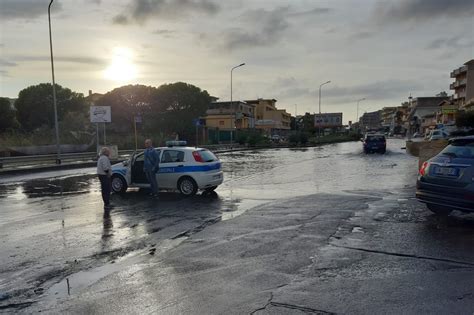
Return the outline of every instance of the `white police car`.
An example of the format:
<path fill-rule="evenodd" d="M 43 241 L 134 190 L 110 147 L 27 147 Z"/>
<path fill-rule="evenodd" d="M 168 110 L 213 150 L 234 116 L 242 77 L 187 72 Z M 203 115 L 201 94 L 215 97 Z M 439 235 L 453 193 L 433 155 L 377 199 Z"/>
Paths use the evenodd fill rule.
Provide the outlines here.
<path fill-rule="evenodd" d="M 181 194 L 188 196 L 194 195 L 199 190 L 210 192 L 216 189 L 223 181 L 223 173 L 221 169 L 221 163 L 217 157 L 207 149 L 201 148 L 185 147 L 186 141 L 170 141 L 166 143 L 167 147 L 163 147 L 155 148 L 160 157 L 159 171 L 157 174 L 157 178 L 159 189 L 168 190 L 179 190 Z M 144 158 L 143 151 L 132 155 L 130 159 L 112 166 L 112 191 L 119 193 L 125 193 L 128 187 L 135 187 L 146 188 L 150 187 L 143 170 Z"/>

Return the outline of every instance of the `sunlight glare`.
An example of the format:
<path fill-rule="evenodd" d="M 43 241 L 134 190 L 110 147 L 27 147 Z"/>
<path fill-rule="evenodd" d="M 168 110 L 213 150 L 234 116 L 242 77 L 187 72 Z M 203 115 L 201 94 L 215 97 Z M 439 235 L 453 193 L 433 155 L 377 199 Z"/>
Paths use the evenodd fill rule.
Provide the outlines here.
<path fill-rule="evenodd" d="M 135 65 L 133 63 L 133 55 L 131 50 L 125 47 L 117 47 L 113 49 L 113 54 L 111 63 L 108 68 L 104 72 L 104 77 L 107 79 L 119 82 L 126 82 L 136 78 L 137 72 Z"/>

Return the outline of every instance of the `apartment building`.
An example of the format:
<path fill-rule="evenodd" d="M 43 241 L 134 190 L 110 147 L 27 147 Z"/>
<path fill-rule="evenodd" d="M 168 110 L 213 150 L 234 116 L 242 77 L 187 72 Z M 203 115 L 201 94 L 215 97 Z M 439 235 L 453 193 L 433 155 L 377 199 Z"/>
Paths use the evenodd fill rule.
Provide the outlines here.
<path fill-rule="evenodd" d="M 235 101 L 231 102 L 226 101 L 222 102 L 212 102 L 209 106 L 206 112 L 205 120 L 206 127 L 210 128 L 214 128 L 222 130 L 242 129 L 253 128 L 255 127 L 255 105 L 240 101 Z"/>
<path fill-rule="evenodd" d="M 361 116 L 359 121 L 360 129 L 363 133 L 369 130 L 377 130 L 381 128 L 381 110 L 380 110 L 378 111 L 377 111 L 365 113 Z"/>
<path fill-rule="evenodd" d="M 450 89 L 454 91 L 454 95 L 452 96 L 452 100 L 460 109 L 467 110 L 474 110 L 474 59 L 464 63 L 464 65 L 454 70 L 450 74 L 451 79 L 452 78 L 456 80 L 450 85 Z"/>
<path fill-rule="evenodd" d="M 246 100 L 245 103 L 255 106 L 255 117 L 256 119 L 255 124 L 255 128 L 263 130 L 263 132 L 270 135 L 271 134 L 285 132 L 291 129 L 291 114 L 287 113 L 285 109 L 278 109 L 275 104 L 276 104 L 277 100 L 273 99 L 264 99 L 260 98 L 255 100 Z"/>

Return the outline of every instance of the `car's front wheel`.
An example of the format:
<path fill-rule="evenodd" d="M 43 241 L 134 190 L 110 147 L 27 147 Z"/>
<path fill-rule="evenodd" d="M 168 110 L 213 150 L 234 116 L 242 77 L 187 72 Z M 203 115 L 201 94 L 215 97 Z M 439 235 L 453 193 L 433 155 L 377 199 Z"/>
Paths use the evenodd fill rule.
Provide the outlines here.
<path fill-rule="evenodd" d="M 196 194 L 198 190 L 198 186 L 196 182 L 190 177 L 184 177 L 179 180 L 178 185 L 178 189 L 182 195 L 187 196 L 192 196 Z"/>
<path fill-rule="evenodd" d="M 427 208 L 434 213 L 438 215 L 444 216 L 448 216 L 452 211 L 453 210 L 442 206 L 431 204 L 427 204 Z"/>
<path fill-rule="evenodd" d="M 112 190 L 116 193 L 125 193 L 127 189 L 128 186 L 124 178 L 118 175 L 113 175 L 112 178 L 111 182 Z"/>

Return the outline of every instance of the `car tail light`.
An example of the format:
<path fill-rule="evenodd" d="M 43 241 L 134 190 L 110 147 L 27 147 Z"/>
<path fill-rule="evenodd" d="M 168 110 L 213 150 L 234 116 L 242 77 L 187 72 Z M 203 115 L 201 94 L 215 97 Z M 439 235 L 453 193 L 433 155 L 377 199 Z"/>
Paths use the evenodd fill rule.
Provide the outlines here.
<path fill-rule="evenodd" d="M 423 163 L 419 171 L 419 173 L 422 177 L 423 176 L 426 174 L 427 169 L 429 165 L 429 162 L 423 162 Z"/>
<path fill-rule="evenodd" d="M 195 161 L 198 162 L 204 162 L 199 152 L 197 151 L 193 151 L 192 154 L 194 158 Z"/>

